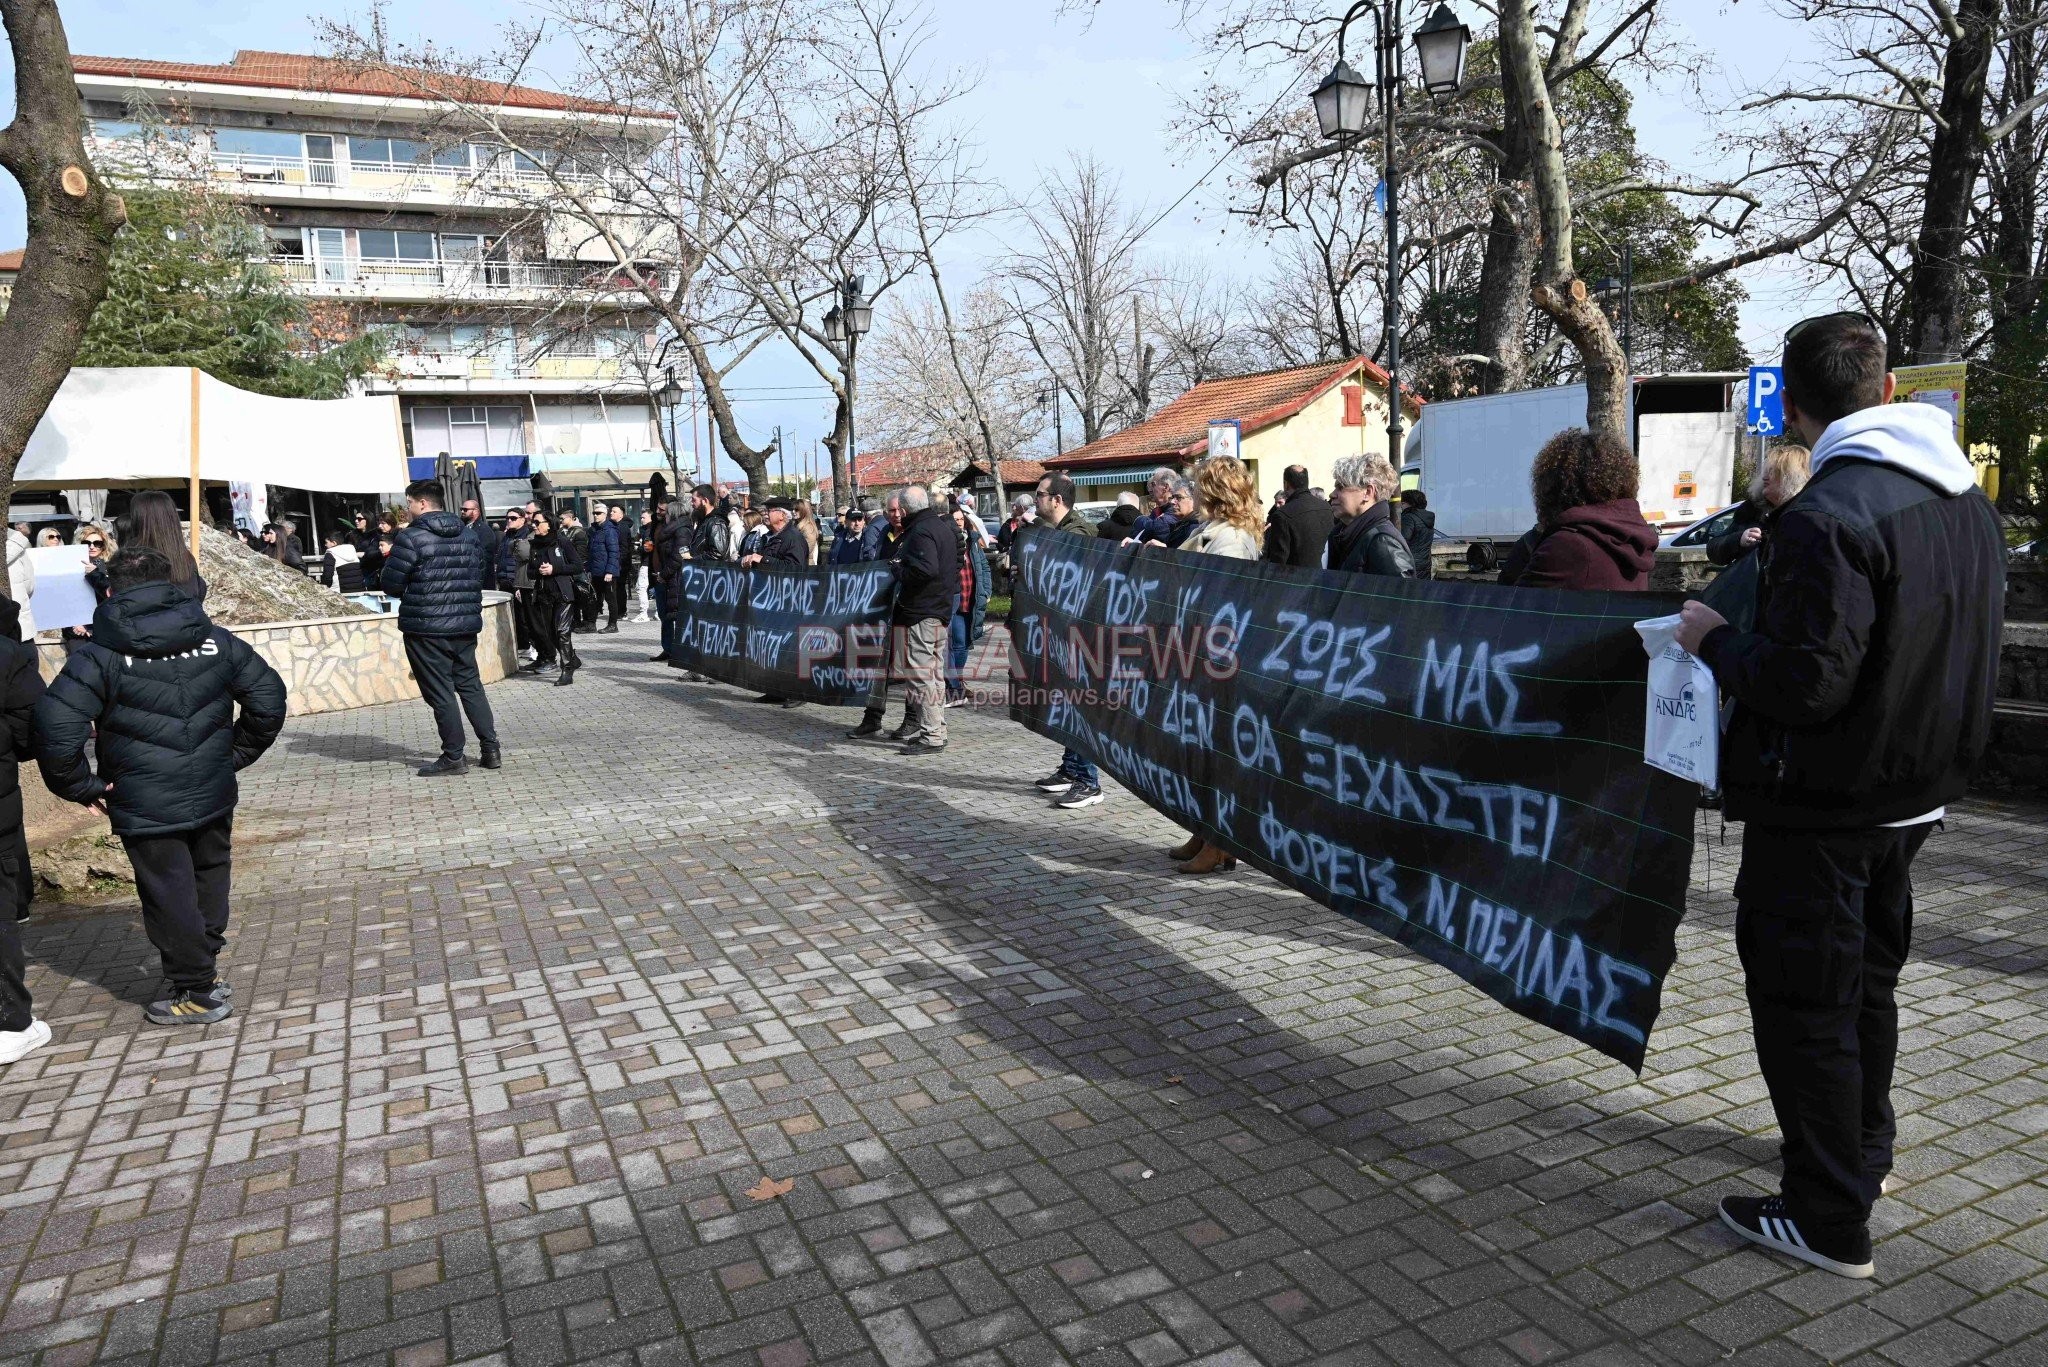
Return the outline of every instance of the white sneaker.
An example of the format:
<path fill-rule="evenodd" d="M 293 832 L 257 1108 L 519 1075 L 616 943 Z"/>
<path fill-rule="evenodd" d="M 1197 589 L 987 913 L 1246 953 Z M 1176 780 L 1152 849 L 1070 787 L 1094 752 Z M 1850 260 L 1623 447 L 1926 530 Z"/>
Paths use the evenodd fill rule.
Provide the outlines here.
<path fill-rule="evenodd" d="M 0 1065 L 14 1063 L 51 1040 L 52 1034 L 50 1026 L 40 1019 L 32 1019 L 28 1027 L 20 1031 L 0 1031 Z"/>

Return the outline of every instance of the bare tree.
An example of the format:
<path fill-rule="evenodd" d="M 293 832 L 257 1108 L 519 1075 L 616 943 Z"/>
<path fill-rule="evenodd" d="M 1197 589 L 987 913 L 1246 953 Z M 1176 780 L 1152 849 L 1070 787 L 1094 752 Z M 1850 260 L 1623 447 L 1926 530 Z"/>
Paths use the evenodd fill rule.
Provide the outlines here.
<path fill-rule="evenodd" d="M 29 440 L 65 378 L 94 311 L 106 292 L 113 238 L 126 219 L 122 201 L 96 175 L 84 151 L 84 121 L 67 40 L 55 0 L 0 0 L 0 15 L 10 43 L 15 79 L 15 115 L 0 133 L 0 162 L 22 188 L 29 236 L 9 309 L 0 318 L 0 411 L 0 504 L 11 499 L 15 472 Z M 4 558 L 0 556 L 0 591 L 8 590 Z"/>
<path fill-rule="evenodd" d="M 1115 179 L 1094 159 L 1075 155 L 1065 170 L 1048 176 L 1026 212 L 1026 244 L 1003 265 L 1014 315 L 1034 354 L 1081 420 L 1083 445 L 1145 415 L 1154 358 L 1147 355 L 1142 316 L 1147 279 L 1138 256 L 1143 226 L 1121 200 Z"/>
<path fill-rule="evenodd" d="M 943 310 L 929 288 L 893 298 L 864 355 L 867 429 L 877 444 L 903 447 L 947 443 L 976 461 L 1010 458 L 1037 436 L 1045 421 L 1036 403 L 1041 381 L 1036 361 L 1013 325 L 1010 306 L 993 283 L 986 280 L 964 296 L 957 309 Z"/>

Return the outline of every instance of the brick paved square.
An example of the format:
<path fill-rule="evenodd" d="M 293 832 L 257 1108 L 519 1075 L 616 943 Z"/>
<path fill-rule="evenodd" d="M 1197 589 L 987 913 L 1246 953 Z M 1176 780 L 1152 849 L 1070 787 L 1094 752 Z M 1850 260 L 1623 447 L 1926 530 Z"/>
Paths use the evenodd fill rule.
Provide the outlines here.
<path fill-rule="evenodd" d="M 493 686 L 507 768 L 434 783 L 411 776 L 434 737 L 417 704 L 300 718 L 243 787 L 230 958 L 238 1016 L 189 1034 L 143 1024 L 154 961 L 131 907 L 46 908 L 27 932 L 32 987 L 56 1041 L 0 1077 L 0 1362 L 472 1362 L 1349 1364 L 2040 1361 L 2048 1315 L 2048 808 L 1984 800 L 1958 804 L 1919 862 L 1918 944 L 1901 986 L 1900 1193 L 1879 1205 L 1878 1279 L 1854 1285 L 1743 1248 L 1713 1217 L 1719 1195 L 1774 1185 L 1777 1141 L 1755 1066 L 1730 933 L 1739 833 L 1704 817 L 1679 960 L 1641 1079 L 1254 873 L 1180 879 L 1160 852 L 1180 833 L 1125 793 L 1077 817 L 1030 791 L 1052 753 L 990 704 L 959 712 L 948 752 L 915 759 L 841 740 L 847 713 L 773 710 L 645 662 L 651 627 L 593 640 L 573 691 L 517 679 Z"/>

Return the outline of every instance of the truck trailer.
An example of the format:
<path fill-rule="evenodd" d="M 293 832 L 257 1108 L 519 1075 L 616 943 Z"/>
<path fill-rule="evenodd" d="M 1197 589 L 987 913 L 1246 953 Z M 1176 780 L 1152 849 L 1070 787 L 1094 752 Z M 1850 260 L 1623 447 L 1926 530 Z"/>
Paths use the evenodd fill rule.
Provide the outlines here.
<path fill-rule="evenodd" d="M 1557 431 L 1585 425 L 1586 391 L 1582 384 L 1426 404 L 1404 447 L 1404 461 L 1420 465 L 1419 485 L 1427 494 L 1440 541 L 1513 541 L 1535 524 L 1530 472 L 1537 452 Z M 1641 376 L 1631 385 L 1630 428 L 1641 471 L 1638 499 L 1647 521 L 1665 527 L 1689 523 L 1732 503 L 1734 465 L 1743 430 L 1743 388 L 1748 377 L 1743 371 Z"/>

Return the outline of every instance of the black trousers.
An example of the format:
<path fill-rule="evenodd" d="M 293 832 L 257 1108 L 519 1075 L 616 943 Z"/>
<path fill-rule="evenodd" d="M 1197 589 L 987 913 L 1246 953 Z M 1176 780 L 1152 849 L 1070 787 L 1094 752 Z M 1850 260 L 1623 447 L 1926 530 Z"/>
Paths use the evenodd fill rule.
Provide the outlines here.
<path fill-rule="evenodd" d="M 203 990 L 216 983 L 215 958 L 225 945 L 229 914 L 232 816 L 191 830 L 155 836 L 122 836 L 122 841 L 134 869 L 146 933 L 161 956 L 164 975 L 174 989 Z"/>
<path fill-rule="evenodd" d="M 465 751 L 464 713 L 482 745 L 497 744 L 494 718 L 477 669 L 475 636 L 448 637 L 407 634 L 403 637 L 408 658 L 424 699 L 434 712 L 444 758 L 459 758 Z"/>
<path fill-rule="evenodd" d="M 629 587 L 627 574 L 615 573 L 610 583 L 600 583 L 608 616 L 607 627 L 615 626 L 621 617 L 626 616 Z"/>
<path fill-rule="evenodd" d="M 551 664 L 556 660 L 553 625 L 556 596 L 540 589 L 527 590 L 523 611 L 529 641 L 536 653 L 536 663 Z"/>
<path fill-rule="evenodd" d="M 32 1018 L 31 1000 L 25 981 L 25 960 L 18 917 L 27 910 L 29 899 L 23 892 L 30 887 L 26 843 L 22 827 L 17 820 L 11 833 L 0 835 L 0 873 L 12 881 L 13 891 L 12 906 L 0 910 L 0 1030 L 15 1031 L 26 1029 Z"/>
<path fill-rule="evenodd" d="M 522 594 L 514 590 L 514 601 L 511 614 L 515 632 L 515 646 L 517 652 L 522 653 L 529 648 L 530 640 L 527 617 L 527 605 Z"/>
<path fill-rule="evenodd" d="M 573 641 L 573 633 L 576 627 L 578 607 L 574 600 L 556 596 L 550 600 L 553 606 L 553 616 L 550 626 L 551 644 L 548 648 L 550 654 L 557 658 L 563 670 L 580 669 L 582 662 Z"/>
<path fill-rule="evenodd" d="M 1832 1233 L 1862 1230 L 1892 1164 L 1896 1122 L 1890 1096 L 1898 1039 L 1896 984 L 1910 944 L 1912 912 L 1910 866 L 1933 826 L 1824 831 L 1764 827 L 1748 825 L 1738 879 L 1736 937 L 1745 976 L 1758 1058 L 1782 1135 L 1783 1195 L 1800 1226 Z"/>

